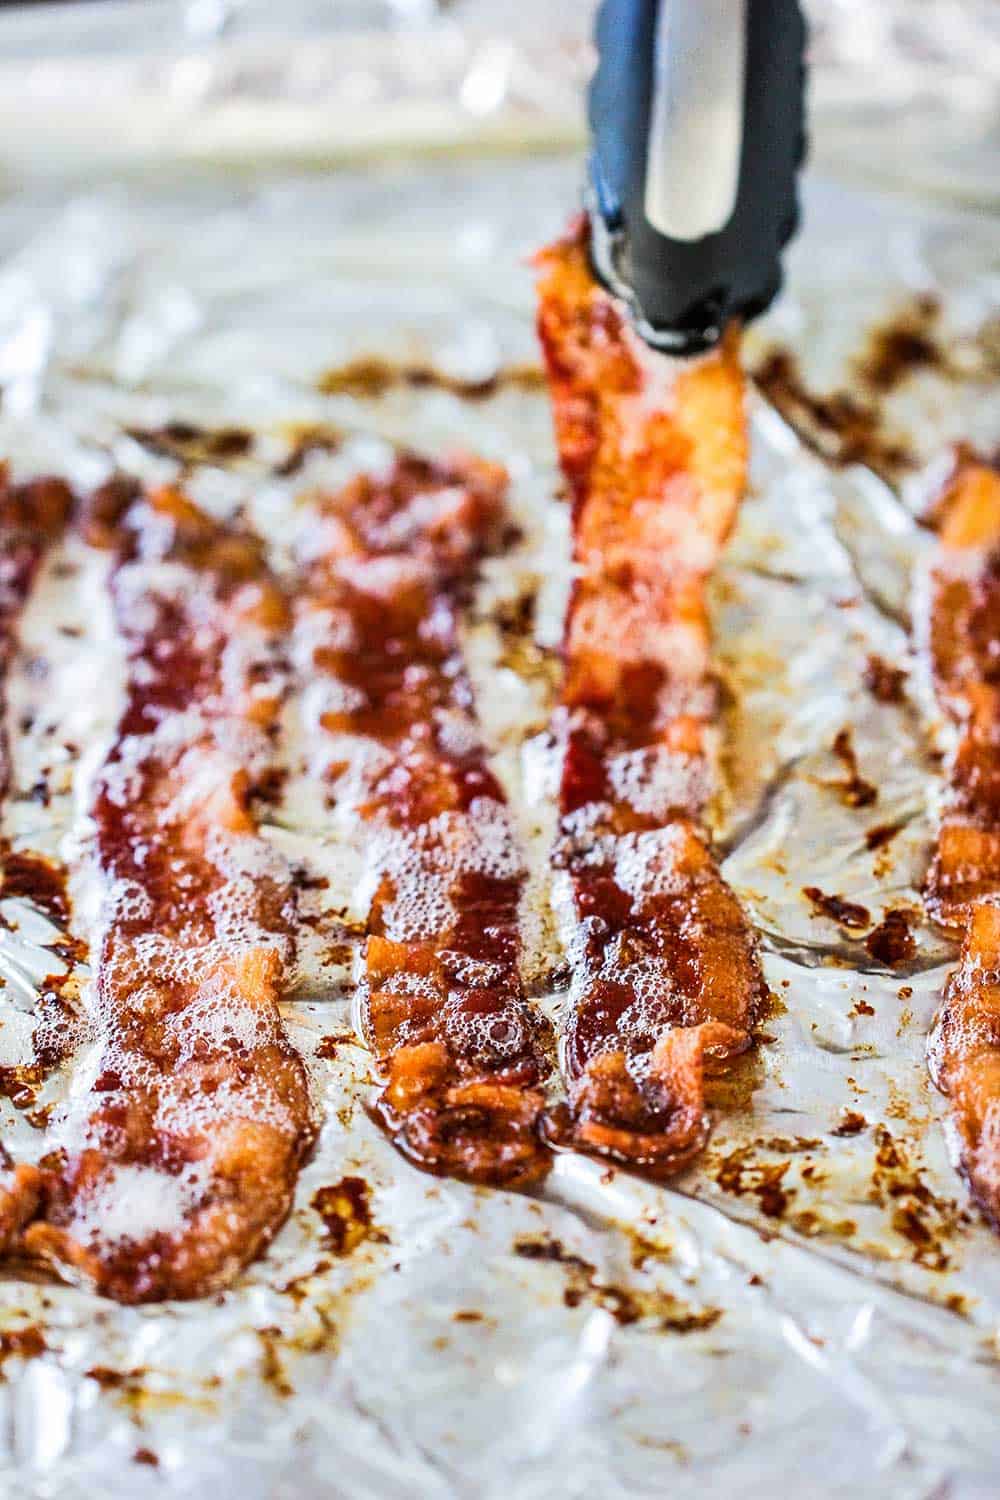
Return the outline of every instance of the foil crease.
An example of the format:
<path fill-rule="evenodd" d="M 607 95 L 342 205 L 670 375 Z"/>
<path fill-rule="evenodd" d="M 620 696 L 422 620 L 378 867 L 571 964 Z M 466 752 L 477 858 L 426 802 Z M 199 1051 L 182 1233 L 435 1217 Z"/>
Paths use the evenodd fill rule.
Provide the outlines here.
<path fill-rule="evenodd" d="M 712 608 L 727 703 L 715 828 L 728 876 L 758 926 L 774 1003 L 759 1047 L 716 1100 L 718 1121 L 706 1155 L 668 1190 L 565 1154 L 538 1197 L 484 1192 L 417 1174 L 381 1138 L 363 1110 L 373 1079 L 352 1027 L 348 976 L 324 955 L 307 956 L 287 1026 L 308 1060 L 324 1127 L 287 1224 L 265 1257 L 218 1299 L 132 1311 L 7 1271 L 0 1296 L 0 1475 L 23 1495 L 236 1494 L 257 1497 L 549 1497 L 782 1493 L 792 1472 L 815 1497 L 976 1497 L 994 1493 L 1000 1252 L 949 1163 L 942 1102 L 925 1078 L 924 1040 L 952 951 L 915 919 L 915 955 L 896 971 L 870 954 L 863 939 L 889 909 L 917 912 L 939 772 L 906 626 L 911 576 L 929 542 L 913 519 L 931 462 L 954 437 L 988 433 L 997 389 L 988 366 L 997 269 L 990 236 L 976 218 L 814 182 L 786 296 L 751 343 L 752 360 L 790 345 L 807 380 L 822 389 L 854 380 L 868 327 L 929 286 L 939 299 L 935 338 L 970 341 L 982 356 L 966 378 L 928 366 L 875 403 L 875 421 L 908 441 L 907 465 L 893 483 L 857 465 L 830 467 L 761 397 L 752 398 L 752 489 L 713 588 Z M 545 393 L 529 380 L 492 377 L 536 366 L 527 252 L 558 229 L 578 190 L 575 161 L 475 159 L 313 175 L 259 164 L 249 175 L 93 180 L 70 195 L 40 182 L 0 215 L 0 447 L 18 474 L 53 468 L 88 486 L 121 467 L 152 481 L 181 475 L 196 499 L 223 514 L 243 504 L 281 559 L 290 511 L 400 442 L 434 454 L 461 445 L 508 464 L 521 542 L 486 567 L 465 638 L 485 734 L 513 804 L 532 871 L 529 967 L 539 985 L 558 961 L 545 860 L 552 829 L 553 761 L 545 730 L 570 561 Z M 75 858 L 86 837 L 86 788 L 114 720 L 119 668 L 97 561 L 71 542 L 49 568 L 27 617 L 11 701 L 17 788 L 5 829 L 18 843 Z M 30 1044 L 31 1003 L 58 936 L 28 909 L 3 902 L 0 1063 L 14 1066 Z M 293 781 L 271 835 L 350 887 L 350 863 Z M 43 1135 L 4 1097 L 0 1133 L 16 1158 L 37 1156 Z M 326 1222 L 313 1200 L 346 1178 L 360 1180 L 366 1212 Z M 871 922 L 853 931 L 818 913 L 807 886 L 865 907 Z M 879 701 L 865 681 L 872 657 L 906 674 L 902 701 Z M 224 428 L 252 433 L 248 451 L 220 458 L 203 435 Z M 875 801 L 850 797 L 842 731 Z M 377 396 L 358 387 L 360 357 L 391 371 Z M 73 1088 L 72 1066 L 44 1083 L 37 1107 Z M 518 599 L 535 596 L 533 631 L 510 632 Z M 435 370 L 445 381 L 407 382 L 404 369 Z M 85 882 L 74 893 L 80 923 L 88 912 Z M 48 805 L 28 793 L 44 777 Z"/>

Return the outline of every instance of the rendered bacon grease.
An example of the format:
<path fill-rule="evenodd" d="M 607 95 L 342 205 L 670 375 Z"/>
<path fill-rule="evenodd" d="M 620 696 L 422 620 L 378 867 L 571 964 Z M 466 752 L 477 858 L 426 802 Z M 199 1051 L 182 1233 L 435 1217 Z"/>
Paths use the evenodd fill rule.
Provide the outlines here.
<path fill-rule="evenodd" d="M 927 909 L 939 923 L 964 938 L 959 966 L 950 976 L 929 1042 L 929 1062 L 935 1082 L 950 1099 L 952 1127 L 960 1165 L 980 1206 L 1000 1229 L 1000 469 L 961 455 L 935 508 L 940 536 L 915 609 L 939 704 L 955 726 L 958 736 L 943 800 L 938 838 L 925 889 Z"/>
<path fill-rule="evenodd" d="M 60 1150 L 42 1177 L 43 1215 L 25 1230 L 22 1246 L 99 1291 L 124 1302 L 202 1295 L 223 1285 L 262 1250 L 288 1214 L 298 1167 L 314 1136 L 306 1074 L 285 1036 L 277 1008 L 293 954 L 295 903 L 289 869 L 258 833 L 252 809 L 253 791 L 272 760 L 271 738 L 285 686 L 280 654 L 288 623 L 287 607 L 252 538 L 216 524 L 173 490 L 132 498 L 121 489 L 106 492 L 87 520 L 89 539 L 117 549 L 111 584 L 115 616 L 127 648 L 126 705 L 94 795 L 95 858 L 106 887 L 91 1001 L 96 1056 L 88 1088 L 73 1097 L 55 1131 Z"/>
<path fill-rule="evenodd" d="M 554 1133 L 567 1144 L 655 1172 L 672 1172 L 689 1160 L 707 1138 L 703 1073 L 746 1049 L 763 988 L 750 927 L 715 864 L 700 822 L 709 787 L 708 740 L 716 708 L 704 590 L 744 490 L 747 448 L 743 388 L 735 343 L 681 368 L 646 349 L 590 272 L 583 224 L 539 256 L 539 330 L 548 369 L 560 458 L 572 493 L 576 580 L 564 629 L 565 679 L 561 708 L 565 753 L 560 792 L 561 834 L 555 858 L 566 870 L 571 894 L 571 991 L 561 1042 L 569 1104 L 554 1120 Z"/>
<path fill-rule="evenodd" d="M 47 477 L 23 484 L 12 484 L 7 469 L 0 466 L 0 707 L 5 706 L 7 678 L 17 642 L 18 622 L 45 552 L 62 531 L 69 514 L 73 497 L 63 481 Z M 12 1166 L 0 1151 L 0 1253 L 8 1249 L 27 1220 L 36 1212 L 40 1201 L 41 1173 L 29 1164 Z M 4 715 L 0 715 L 0 796 L 6 797 L 10 789 L 10 760 Z"/>
<path fill-rule="evenodd" d="M 519 906 L 525 873 L 503 793 L 480 742 L 458 640 L 457 599 L 501 524 L 506 475 L 494 466 L 466 460 L 439 466 L 405 454 L 381 477 L 362 476 L 326 503 L 306 546 L 307 587 L 297 600 L 298 667 L 319 686 L 319 753 L 337 810 L 355 822 L 366 851 L 371 887 L 362 991 L 362 1027 L 386 1080 L 375 1113 L 399 1147 L 418 1166 L 478 1183 L 521 1186 L 539 1180 L 550 1162 L 538 1130 L 551 1048 L 546 1025 L 526 1000 L 521 988 Z"/>

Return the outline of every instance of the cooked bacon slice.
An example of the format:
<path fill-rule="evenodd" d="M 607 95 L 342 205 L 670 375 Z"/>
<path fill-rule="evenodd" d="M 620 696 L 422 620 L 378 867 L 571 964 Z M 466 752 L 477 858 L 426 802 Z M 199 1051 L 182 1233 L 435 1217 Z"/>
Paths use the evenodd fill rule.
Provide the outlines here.
<path fill-rule="evenodd" d="M 329 690 L 320 717 L 337 808 L 361 820 L 375 883 L 367 920 L 363 1014 L 365 1034 L 387 1081 L 374 1111 L 401 1150 L 420 1167 L 478 1183 L 522 1186 L 540 1179 L 550 1160 L 537 1131 L 544 1101 L 539 1085 L 549 1071 L 547 1028 L 523 996 L 520 975 L 519 902 L 525 875 L 501 787 L 491 771 L 473 717 L 471 687 L 461 662 L 455 601 L 501 521 L 506 477 L 499 468 L 464 459 L 441 467 L 404 454 L 382 478 L 361 477 L 323 506 L 305 595 L 298 599 L 298 632 L 306 644 L 301 669 L 326 678 Z"/>
<path fill-rule="evenodd" d="M 258 833 L 250 800 L 272 757 L 271 740 L 284 689 L 280 652 L 289 613 L 254 540 L 207 518 L 178 493 L 166 489 L 132 502 L 124 489 L 89 514 L 89 534 L 118 548 L 111 582 L 116 619 L 128 652 L 125 706 L 93 799 L 96 861 L 106 889 L 91 1006 L 98 1054 L 90 1090 L 71 1103 L 58 1131 L 63 1164 L 47 1175 L 45 1215 L 24 1232 L 24 1249 L 53 1262 L 96 1290 L 124 1302 L 197 1297 L 225 1284 L 263 1249 L 288 1214 L 299 1164 L 313 1137 L 306 1070 L 286 1038 L 278 1008 L 293 951 L 294 896 L 289 870 Z"/>
<path fill-rule="evenodd" d="M 959 965 L 949 978 L 928 1044 L 929 1067 L 935 1084 L 949 1097 L 952 1131 L 959 1166 L 966 1177 L 977 1203 L 1000 1231 L 1000 892 L 977 901 L 971 906 Z"/>
<path fill-rule="evenodd" d="M 1000 470 L 966 456 L 959 459 L 934 508 L 940 540 L 929 569 L 923 599 L 918 603 L 917 626 L 924 632 L 935 691 L 943 710 L 958 727 L 959 739 L 951 767 L 935 854 L 928 874 L 926 896 L 929 911 L 943 926 L 963 932 L 977 900 L 1000 891 Z"/>
<path fill-rule="evenodd" d="M 18 622 L 45 552 L 63 529 L 72 506 L 72 495 L 64 481 L 47 477 L 20 484 L 12 484 L 6 466 L 0 466 L 0 798 L 6 797 L 10 789 L 11 766 L 5 716 L 6 682 L 17 643 Z M 11 1165 L 0 1147 L 0 1253 L 6 1252 L 23 1226 L 38 1207 L 42 1177 L 39 1171 L 29 1164 Z M 0 842 L 0 863 L 6 864 L 10 851 Z"/>
<path fill-rule="evenodd" d="M 747 449 L 742 380 L 734 338 L 719 353 L 679 367 L 648 351 L 590 273 L 583 223 L 539 257 L 539 330 L 549 373 L 560 458 L 572 492 L 575 559 L 578 572 L 565 627 L 566 676 L 562 702 L 566 747 L 560 794 L 561 836 L 555 858 L 568 872 L 575 926 L 570 946 L 573 986 L 561 1044 L 570 1107 L 555 1119 L 554 1130 L 566 1143 L 652 1171 L 673 1172 L 690 1159 L 707 1138 L 704 1073 L 746 1049 L 763 987 L 751 929 L 717 868 L 699 823 L 709 786 L 707 741 L 715 711 L 704 588 L 744 491 Z"/>
<path fill-rule="evenodd" d="M 949 979 L 929 1043 L 929 1062 L 935 1082 L 949 1097 L 958 1158 L 978 1203 L 1000 1229 L 1000 470 L 961 454 L 933 510 L 940 536 L 918 599 L 916 624 L 924 639 L 938 702 L 957 727 L 958 739 L 943 804 L 937 844 L 924 889 L 928 911 L 944 926 L 965 936 L 959 965 Z"/>

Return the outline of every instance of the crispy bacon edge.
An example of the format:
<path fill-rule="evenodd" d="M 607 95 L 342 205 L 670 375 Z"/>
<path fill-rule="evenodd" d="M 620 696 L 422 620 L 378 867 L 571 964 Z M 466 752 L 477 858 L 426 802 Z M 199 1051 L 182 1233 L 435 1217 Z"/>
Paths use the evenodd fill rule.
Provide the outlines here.
<path fill-rule="evenodd" d="M 370 841 L 387 849 L 368 914 L 362 993 L 363 1030 L 385 1081 L 372 1113 L 404 1155 L 422 1169 L 479 1184 L 522 1188 L 542 1180 L 551 1160 L 538 1130 L 545 1100 L 540 1086 L 551 1069 L 549 1027 L 525 997 L 521 981 L 519 904 L 525 875 L 501 785 L 492 772 L 475 721 L 472 689 L 461 657 L 458 612 L 481 557 L 501 529 L 507 476 L 499 467 L 463 457 L 439 465 L 404 452 L 382 477 L 360 476 L 320 509 L 325 548 L 308 569 L 306 587 L 296 600 L 299 623 L 311 643 L 306 670 L 338 683 L 334 707 L 322 715 L 321 726 L 333 736 L 344 736 L 370 760 L 368 772 L 345 774 L 331 739 L 333 798 L 360 819 Z M 449 910 L 436 930 L 410 934 L 394 909 L 410 891 L 444 882 Z M 503 850 L 500 869 L 477 868 L 478 813 L 497 819 Z M 401 888 L 400 856 L 412 862 Z"/>
<path fill-rule="evenodd" d="M 252 809 L 254 773 L 231 752 L 203 787 L 194 776 L 193 757 L 220 749 L 213 731 L 266 738 L 274 731 L 282 692 L 267 680 L 269 652 L 279 649 L 288 623 L 287 606 L 253 538 L 211 520 L 175 490 L 136 495 L 131 485 L 111 484 L 97 494 L 83 518 L 87 540 L 116 549 L 111 585 L 117 622 L 129 648 L 125 708 L 93 804 L 98 864 L 109 883 L 126 883 L 129 900 L 111 900 L 94 972 L 103 1058 L 89 1095 L 80 1102 L 85 1140 L 42 1176 L 42 1214 L 22 1233 L 23 1250 L 123 1304 L 199 1297 L 224 1286 L 265 1248 L 290 1210 L 299 1165 L 312 1144 L 315 1131 L 306 1070 L 285 1035 L 278 1008 L 293 950 L 292 891 L 279 874 L 252 875 L 237 900 L 236 921 L 249 923 L 238 946 L 210 901 L 232 895 L 231 872 L 215 863 L 216 848 L 262 847 Z M 128 1233 L 131 1180 L 115 1181 L 121 1168 L 163 1173 L 164 1185 L 188 1172 L 202 1175 L 177 1228 Z M 168 565 L 178 586 L 164 594 L 135 587 L 126 570 L 137 555 Z M 204 716 L 198 732 L 158 745 L 157 729 L 194 707 Z M 228 645 L 243 649 L 249 631 L 257 645 L 226 682 L 221 661 Z M 222 1016 L 217 1035 L 210 1019 L 225 1004 L 238 1007 L 251 1021 L 250 1036 Z M 125 762 L 128 789 L 113 796 L 106 775 Z M 166 967 L 191 956 L 188 947 L 204 958 L 180 978 Z M 209 1015 L 208 1027 L 192 1038 L 189 1026 L 197 1006 Z M 140 945 L 149 934 L 166 943 L 149 958 Z M 126 1227 L 103 1235 L 108 1212 Z M 80 1235 L 81 1213 L 97 1232 Z"/>
<path fill-rule="evenodd" d="M 571 491 L 576 579 L 566 617 L 561 731 L 566 745 L 560 793 L 562 832 L 554 857 L 567 870 L 576 925 L 569 946 L 574 980 L 560 1044 L 569 1107 L 554 1113 L 549 1127 L 556 1141 L 663 1176 L 681 1169 L 702 1147 L 708 1134 L 704 1075 L 746 1049 L 764 991 L 752 930 L 714 862 L 701 821 L 708 780 L 707 748 L 715 705 L 704 589 L 745 489 L 747 446 L 742 377 L 735 329 L 719 352 L 678 368 L 645 348 L 589 269 L 586 222 L 580 219 L 564 238 L 538 255 L 538 329 L 548 373 L 560 461 Z M 661 782 L 652 800 L 627 784 L 630 766 Z M 638 887 L 621 873 L 628 860 L 639 861 Z"/>
<path fill-rule="evenodd" d="M 7 465 L 0 465 L 0 799 L 9 795 L 11 774 L 10 753 L 6 723 L 6 684 L 17 646 L 19 618 L 27 601 L 44 555 L 63 532 L 73 505 L 72 491 L 64 481 L 50 476 L 22 483 L 12 483 Z M 28 1164 L 13 1165 L 0 1147 L 0 1254 L 8 1252 L 41 1202 L 43 1175 L 37 1168 Z M 0 847 L 0 862 L 7 855 L 6 847 Z"/>
<path fill-rule="evenodd" d="M 925 903 L 932 919 L 963 940 L 959 963 L 948 980 L 928 1042 L 928 1065 L 935 1084 L 949 1098 L 951 1135 L 959 1165 L 981 1210 L 1000 1231 L 1000 468 L 961 450 L 930 514 L 940 538 L 919 581 L 913 619 L 928 661 L 936 699 L 958 734 L 941 806 L 938 836 L 925 884 Z"/>

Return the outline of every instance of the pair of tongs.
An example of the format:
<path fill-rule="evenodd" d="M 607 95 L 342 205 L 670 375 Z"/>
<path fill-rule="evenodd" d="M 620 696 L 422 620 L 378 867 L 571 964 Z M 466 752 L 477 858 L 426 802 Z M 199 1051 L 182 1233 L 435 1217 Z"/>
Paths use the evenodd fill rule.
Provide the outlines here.
<path fill-rule="evenodd" d="M 593 140 L 586 193 L 594 270 L 602 282 L 630 308 L 636 329 L 651 346 L 676 354 L 692 354 L 713 346 L 733 319 L 747 321 L 767 308 L 781 285 L 781 253 L 798 224 L 797 173 L 804 155 L 804 22 L 796 0 L 603 0 L 596 26 L 598 64 L 588 99 Z"/>

